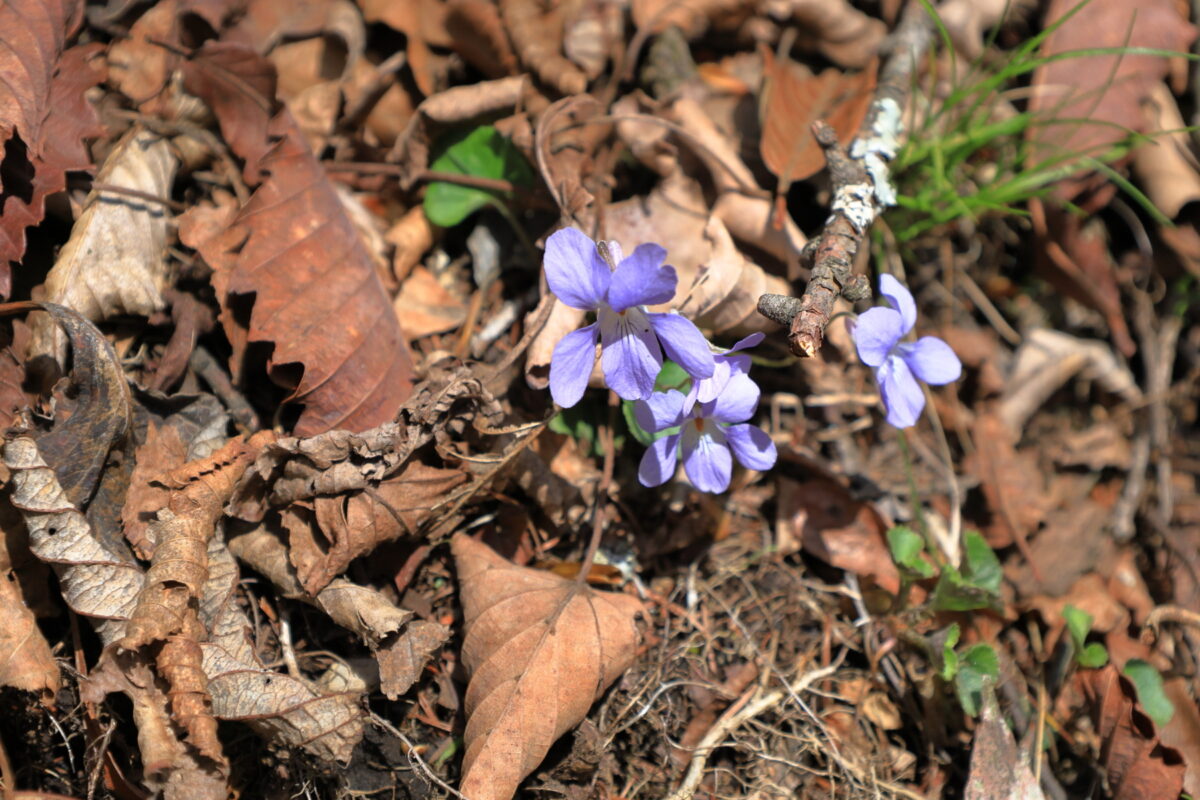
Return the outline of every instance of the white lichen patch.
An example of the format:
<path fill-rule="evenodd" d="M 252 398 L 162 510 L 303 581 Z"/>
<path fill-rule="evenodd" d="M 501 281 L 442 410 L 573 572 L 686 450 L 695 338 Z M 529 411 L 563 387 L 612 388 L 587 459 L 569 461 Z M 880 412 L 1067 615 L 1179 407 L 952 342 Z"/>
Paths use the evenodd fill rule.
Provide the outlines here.
<path fill-rule="evenodd" d="M 882 98 L 873 103 L 871 111 L 872 123 L 870 136 L 857 138 L 851 146 L 850 155 L 862 161 L 875 186 L 874 194 L 881 207 L 896 205 L 896 192 L 890 181 L 888 163 L 898 152 L 899 140 L 903 130 L 901 108 L 893 98 Z"/>
<path fill-rule="evenodd" d="M 873 200 L 873 186 L 869 183 L 856 183 L 837 188 L 831 207 L 834 214 L 842 213 L 853 226 L 858 233 L 862 233 L 872 224 L 875 214 L 875 206 Z"/>

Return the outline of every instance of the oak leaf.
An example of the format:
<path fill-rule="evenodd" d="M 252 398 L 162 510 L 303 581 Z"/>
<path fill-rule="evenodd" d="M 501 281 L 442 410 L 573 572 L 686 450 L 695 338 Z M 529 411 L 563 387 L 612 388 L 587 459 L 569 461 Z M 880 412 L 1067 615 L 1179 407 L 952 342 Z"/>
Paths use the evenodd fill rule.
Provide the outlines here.
<path fill-rule="evenodd" d="M 596 592 L 584 584 L 547 572 L 515 566 L 483 544 L 461 534 L 451 541 L 458 573 L 465 626 L 462 659 L 471 676 L 466 695 L 466 747 L 460 791 L 474 800 L 503 800 L 512 796 L 521 780 L 537 767 L 556 740 L 584 719 L 593 702 L 630 666 L 640 638 L 634 620 L 643 605 L 631 595 Z"/>
<path fill-rule="evenodd" d="M 292 117 L 286 110 L 269 119 L 261 96 L 243 89 L 238 74 L 262 75 L 262 63 L 246 51 L 205 47 L 189 63 L 189 87 L 211 106 L 225 125 L 238 125 L 238 138 L 229 143 L 249 163 L 261 155 L 255 171 L 266 178 L 224 232 L 209 240 L 193 243 L 215 271 L 213 279 L 222 307 L 222 323 L 235 349 L 235 362 L 241 362 L 250 343 L 261 342 L 275 345 L 267 365 L 272 380 L 293 390 L 289 399 L 305 406 L 294 427 L 297 434 L 310 435 L 336 428 L 363 430 L 391 420 L 412 390 L 412 360 L 398 322 L 373 263 L 327 175 L 305 144 Z M 258 124 L 259 141 L 270 145 L 264 154 L 246 127 Z M 239 315 L 253 296 L 248 325 Z"/>
<path fill-rule="evenodd" d="M 0 5 L 0 158 L 4 162 L 0 180 L 0 297 L 7 297 L 11 289 L 10 261 L 20 260 L 25 250 L 25 229 L 42 221 L 46 196 L 65 188 L 67 171 L 89 169 L 91 161 L 83 140 L 102 134 L 97 115 L 84 93 L 104 78 L 102 73 L 92 68 L 91 61 L 102 46 L 85 45 L 65 50 L 66 43 L 80 25 L 84 3 L 75 0 L 11 0 Z"/>
<path fill-rule="evenodd" d="M 93 190 L 45 281 L 43 300 L 70 308 L 94 323 L 119 315 L 148 316 L 164 307 L 162 292 L 170 282 L 166 252 L 170 212 L 162 203 L 100 188 Z M 178 162 L 165 140 L 137 126 L 118 142 L 96 174 L 96 183 L 132 190 L 152 197 L 169 198 Z M 39 315 L 34 318 L 31 357 L 50 353 L 60 364 L 65 361 L 66 335 L 49 318 Z"/>

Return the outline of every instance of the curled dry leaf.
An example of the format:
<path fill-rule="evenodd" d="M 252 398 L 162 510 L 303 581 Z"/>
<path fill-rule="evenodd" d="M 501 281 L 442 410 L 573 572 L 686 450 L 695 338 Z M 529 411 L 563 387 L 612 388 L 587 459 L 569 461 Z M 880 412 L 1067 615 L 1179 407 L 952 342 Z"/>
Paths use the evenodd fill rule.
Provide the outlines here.
<path fill-rule="evenodd" d="M 4 194 L 4 212 L 0 217 L 0 297 L 7 297 L 11 290 L 10 261 L 20 261 L 25 249 L 25 229 L 42 221 L 46 197 L 65 188 L 67 171 L 88 169 L 92 164 L 83 140 L 103 133 L 94 109 L 85 97 L 86 91 L 103 79 L 103 74 L 91 65 L 102 46 L 93 43 L 63 51 L 68 40 L 80 26 L 84 4 L 78 1 L 13 0 L 0 5 L 0 159 L 5 167 L 0 187 Z"/>
<path fill-rule="evenodd" d="M 120 692 L 128 697 L 132 704 L 132 718 L 137 729 L 138 749 L 147 786 L 167 800 L 219 800 L 228 797 L 227 766 L 223 761 L 215 762 L 184 742 L 172 718 L 170 699 L 157 680 L 152 661 L 145 653 L 109 653 L 104 654 L 97 666 L 80 685 L 80 696 L 85 702 L 100 703 L 107 694 Z"/>
<path fill-rule="evenodd" d="M 385 241 L 393 245 L 392 270 L 397 281 L 403 281 L 434 243 L 435 228 L 426 216 L 422 204 L 418 204 L 405 213 L 385 234 Z"/>
<path fill-rule="evenodd" d="M 562 6 L 568 11 L 563 34 L 563 49 L 569 60 L 581 68 L 589 80 L 594 80 L 602 75 L 611 58 L 624 39 L 623 13 L 616 4 L 595 0 L 585 0 L 581 2 Z M 568 12 L 573 6 L 576 11 L 572 15 Z"/>
<path fill-rule="evenodd" d="M 442 47 L 452 47 L 452 41 L 446 30 L 446 4 L 437 0 L 358 0 L 365 20 L 369 22 L 380 22 L 405 35 L 407 59 L 417 88 L 427 97 L 437 96 L 437 89 L 434 76 L 434 57 L 429 48 L 430 44 Z"/>
<path fill-rule="evenodd" d="M 204 673 L 208 676 L 215 716 L 222 719 L 243 721 L 267 739 L 303 749 L 326 761 L 347 763 L 355 746 L 363 736 L 363 714 L 356 695 L 347 693 L 319 694 L 308 682 L 266 669 L 259 660 L 249 634 L 253 626 L 237 602 L 236 593 L 239 577 L 237 565 L 221 537 L 213 537 L 208 550 L 209 575 L 200 604 L 200 617 L 209 632 L 209 640 L 202 643 Z"/>
<path fill-rule="evenodd" d="M 546 572 L 515 566 L 484 545 L 460 533 L 452 541 L 464 613 L 465 630 L 462 658 L 471 676 L 466 695 L 466 747 L 460 791 L 474 800 L 505 800 L 513 795 L 520 781 L 539 764 L 555 740 L 584 719 L 591 705 L 633 661 L 639 636 L 634 620 L 643 605 L 633 596 L 596 592 L 583 584 Z"/>
<path fill-rule="evenodd" d="M 124 634 L 124 624 L 144 583 L 144 575 L 130 554 L 114 551 L 95 538 L 85 518 L 67 496 L 55 473 L 43 459 L 34 440 L 27 435 L 18 435 L 5 444 L 3 450 L 4 463 L 12 473 L 12 498 L 14 506 L 22 513 L 29 531 L 31 551 L 40 559 L 50 564 L 59 577 L 64 597 L 69 607 L 77 613 L 92 620 L 103 642 L 107 645 Z"/>
<path fill-rule="evenodd" d="M 166 251 L 170 211 L 163 203 L 94 188 L 85 202 L 84 210 L 74 224 L 70 236 L 46 278 L 44 300 L 70 308 L 89 321 L 99 322 L 118 315 L 148 316 L 166 306 L 161 293 L 170 282 Z M 113 148 L 96 175 L 96 183 L 132 190 L 150 197 L 169 199 L 178 162 L 165 140 L 136 125 Z M 30 358 L 47 353 L 63 364 L 66 356 L 66 334 L 49 318 L 40 314 L 34 318 Z"/>
<path fill-rule="evenodd" d="M 305 145 L 288 111 L 269 119 L 259 102 L 230 77 L 229 52 L 215 49 L 191 59 L 192 76 L 204 76 L 190 85 L 216 112 L 242 122 L 256 118 L 266 129 L 266 140 L 274 142 L 257 167 L 268 176 L 225 231 L 213 239 L 194 243 L 215 272 L 213 279 L 223 311 L 222 321 L 240 363 L 250 342 L 263 342 L 275 345 L 267 366 L 273 381 L 293 390 L 290 399 L 304 406 L 294 431 L 305 436 L 336 428 L 363 430 L 390 420 L 412 390 L 412 360 L 398 322 L 373 263 L 326 173 Z M 234 64 L 257 76 L 259 63 L 233 51 Z M 235 310 L 248 301 L 253 296 L 248 328 L 242 325 Z M 220 96 L 222 91 L 235 92 L 236 103 Z M 296 365 L 303 369 L 297 380 Z"/>
<path fill-rule="evenodd" d="M 499 0 L 500 12 L 517 54 L 523 64 L 535 72 L 541 81 L 568 96 L 580 94 L 587 90 L 588 76 L 562 54 L 564 32 L 560 6 L 546 6 L 534 0 Z"/>
<path fill-rule="evenodd" d="M 272 431 L 261 431 L 246 441 L 235 439 L 209 458 L 182 466 L 163 480 L 172 490 L 167 503 L 145 534 L 153 545 L 153 559 L 120 645 L 129 651 L 182 631 L 189 611 L 198 601 L 208 575 L 207 560 L 208 543 L 237 482 L 263 446 L 276 437 Z"/>
<path fill-rule="evenodd" d="M 995 413 L 983 413 L 976 418 L 972 433 L 978 449 L 964 458 L 963 469 L 979 478 L 993 521 L 985 532 L 989 545 L 995 548 L 1007 547 L 1016 542 L 1024 544 L 1045 518 L 1048 504 L 1045 482 L 1036 457 L 1031 451 L 1017 451 L 1016 445 L 1019 438 Z"/>
<path fill-rule="evenodd" d="M 822 119 L 835 130 L 841 143 L 847 147 L 862 122 L 873 98 L 878 60 L 873 60 L 857 73 L 846 73 L 830 67 L 816 76 L 806 67 L 788 59 L 776 59 L 767 47 L 761 49 L 764 62 L 764 99 L 765 105 L 760 152 L 766 165 L 780 180 L 782 186 L 810 177 L 825 168 L 824 152 L 811 132 L 812 123 Z"/>
<path fill-rule="evenodd" d="M 155 544 L 148 534 L 155 513 L 166 506 L 172 491 L 158 481 L 161 477 L 186 463 L 187 450 L 177 430 L 170 426 L 160 426 L 149 422 L 145 442 L 136 449 L 134 466 L 130 478 L 130 485 L 122 511 L 122 527 L 126 538 L 140 558 L 148 560 L 153 556 Z"/>
<path fill-rule="evenodd" d="M 1035 0 L 947 0 L 938 5 L 938 14 L 942 24 L 949 34 L 955 46 L 970 60 L 976 59 L 983 51 L 985 33 L 1002 22 L 1024 15 L 1037 6 Z"/>
<path fill-rule="evenodd" d="M 445 626 L 421 621 L 410 623 L 412 612 L 397 607 L 378 591 L 340 579 L 334 579 L 313 597 L 304 591 L 288 558 L 287 549 L 278 537 L 262 526 L 232 539 L 228 546 L 235 556 L 269 579 L 284 597 L 307 602 L 321 609 L 337 624 L 356 634 L 371 648 L 377 659 L 382 690 L 392 700 L 405 692 L 417 678 L 434 650 L 444 643 L 450 632 Z"/>
<path fill-rule="evenodd" d="M 816 50 L 838 65 L 850 68 L 862 68 L 875 55 L 888 31 L 882 20 L 870 16 L 854 7 L 848 0 L 766 0 L 765 9 L 777 19 L 792 19 L 801 33 L 799 44 Z"/>
<path fill-rule="evenodd" d="M 446 27 L 452 38 L 455 51 L 465 60 L 491 80 L 519 73 L 519 63 L 510 43 L 497 6 L 487 0 L 451 0 L 447 5 Z"/>
<path fill-rule="evenodd" d="M 1141 108 L 1146 121 L 1145 129 L 1149 138 L 1134 150 L 1132 167 L 1141 187 L 1154 205 L 1168 217 L 1174 219 L 1185 205 L 1200 199 L 1200 165 L 1191 150 L 1185 124 L 1174 96 L 1164 83 L 1155 83 Z"/>

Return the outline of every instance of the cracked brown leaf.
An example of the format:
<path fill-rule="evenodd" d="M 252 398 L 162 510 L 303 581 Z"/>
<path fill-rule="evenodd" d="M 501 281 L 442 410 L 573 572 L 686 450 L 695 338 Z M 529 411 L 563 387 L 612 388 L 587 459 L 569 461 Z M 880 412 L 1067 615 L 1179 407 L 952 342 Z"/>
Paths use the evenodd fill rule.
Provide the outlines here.
<path fill-rule="evenodd" d="M 260 75 L 264 62 L 243 49 L 205 47 L 188 64 L 187 85 L 212 107 L 223 125 L 239 125 L 238 139 L 225 134 L 236 153 L 247 159 L 247 172 L 260 154 L 254 170 L 266 178 L 224 232 L 203 242 L 192 242 L 214 270 L 213 282 L 222 306 L 221 321 L 235 349 L 235 364 L 241 365 L 248 344 L 259 342 L 274 345 L 266 366 L 273 381 L 293 391 L 288 399 L 304 406 L 294 430 L 300 436 L 336 429 L 364 430 L 391 420 L 412 391 L 412 362 L 404 336 L 370 256 L 324 170 L 307 147 L 290 113 L 285 110 L 270 118 L 261 93 L 247 90 L 241 74 Z M 257 124 L 258 141 L 251 134 Z M 263 154 L 260 142 L 270 145 Z"/>
<path fill-rule="evenodd" d="M 156 512 L 167 505 L 171 491 L 158 480 L 186 462 L 186 447 L 177 430 L 169 425 L 160 426 L 150 422 L 147 427 L 145 442 L 136 449 L 134 466 L 130 479 L 130 485 L 122 510 L 122 525 L 125 536 L 140 558 L 149 560 L 153 554 L 155 542 L 148 538 L 147 532 Z"/>
<path fill-rule="evenodd" d="M 148 316 L 164 307 L 162 292 L 170 281 L 166 253 L 170 210 L 161 203 L 101 189 L 89 193 L 84 209 L 45 280 L 43 300 L 70 308 L 89 321 L 99 322 L 118 315 Z M 165 140 L 137 126 L 118 142 L 96 174 L 96 183 L 137 191 L 153 197 L 169 198 L 178 162 Z M 45 315 L 35 316 L 30 357 L 50 353 L 61 365 L 65 360 L 66 334 Z"/>
<path fill-rule="evenodd" d="M 461 534 L 452 540 L 464 614 L 465 630 L 462 659 L 471 676 L 466 695 L 466 747 L 460 791 L 474 800 L 505 800 L 513 795 L 522 779 L 535 769 L 558 738 L 584 719 L 593 702 L 633 661 L 639 636 L 634 620 L 643 605 L 630 595 L 597 592 L 582 584 L 547 572 L 515 566 L 483 544 Z"/>
<path fill-rule="evenodd" d="M 11 0 L 0 5 L 0 155 L 3 165 L 0 181 L 0 297 L 7 297 L 11 289 L 10 261 L 20 261 L 25 249 L 25 229 L 42 221 L 46 196 L 65 188 L 67 171 L 87 169 L 92 164 L 83 140 L 103 133 L 95 111 L 85 97 L 85 92 L 104 78 L 91 64 L 103 46 L 94 43 L 63 50 L 82 20 L 83 3 L 76 0 Z"/>

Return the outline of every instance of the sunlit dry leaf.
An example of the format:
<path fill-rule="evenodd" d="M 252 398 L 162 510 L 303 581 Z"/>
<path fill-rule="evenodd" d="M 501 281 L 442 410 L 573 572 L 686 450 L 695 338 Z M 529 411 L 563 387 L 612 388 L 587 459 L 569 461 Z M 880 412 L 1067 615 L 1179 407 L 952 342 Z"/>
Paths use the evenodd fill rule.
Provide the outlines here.
<path fill-rule="evenodd" d="M 501 19 L 497 6 L 487 0 L 449 0 L 447 11 L 446 26 L 453 39 L 453 47 L 460 56 L 491 80 L 519 73 L 519 66 Z"/>
<path fill-rule="evenodd" d="M 633 620 L 643 606 L 630 595 L 596 592 L 585 585 L 548 573 L 515 566 L 484 545 L 460 534 L 452 540 L 466 627 L 461 659 L 472 675 L 466 694 L 466 747 L 460 791 L 475 800 L 505 800 L 513 795 L 520 781 L 540 763 L 554 741 L 584 718 L 593 702 L 632 663 L 639 635 Z"/>
<path fill-rule="evenodd" d="M 985 532 L 989 543 L 993 548 L 1007 547 L 1015 541 L 1026 541 L 1045 517 L 1048 504 L 1043 476 L 1033 452 L 1016 450 L 1017 437 L 995 414 L 984 413 L 976 418 L 973 433 L 978 449 L 964 460 L 964 468 L 979 478 L 992 515 L 992 523 Z"/>
<path fill-rule="evenodd" d="M 130 479 L 130 485 L 122 511 L 122 525 L 125 536 L 140 558 L 148 560 L 152 557 L 156 542 L 149 538 L 147 534 L 156 511 L 165 507 L 172 491 L 159 481 L 169 472 L 183 465 L 186 461 L 187 450 L 176 429 L 170 426 L 159 426 L 150 421 L 145 442 L 136 449 L 135 462 Z"/>
<path fill-rule="evenodd" d="M 23 515 L 29 530 L 31 549 L 38 558 L 50 564 L 58 575 L 66 602 L 76 613 L 92 619 L 103 642 L 108 644 L 123 635 L 124 625 L 144 581 L 143 573 L 130 554 L 113 551 L 95 538 L 86 520 L 66 495 L 54 472 L 43 459 L 34 440 L 22 434 L 5 443 L 3 451 L 4 463 L 12 473 L 13 504 Z"/>
<path fill-rule="evenodd" d="M 1146 122 L 1146 132 L 1150 139 L 1139 144 L 1133 154 L 1132 168 L 1139 184 L 1155 207 L 1168 217 L 1174 219 L 1185 205 L 1200 199 L 1200 165 L 1192 151 L 1183 118 L 1173 94 L 1164 83 L 1154 83 L 1141 106 Z"/>
<path fill-rule="evenodd" d="M 403 281 L 434 243 L 435 228 L 425 215 L 423 204 L 417 204 L 403 215 L 385 234 L 385 240 L 394 246 L 392 265 L 393 273 L 397 281 Z"/>
<path fill-rule="evenodd" d="M 436 95 L 430 44 L 448 48 L 452 43 L 445 26 L 446 5 L 438 0 L 358 0 L 366 22 L 380 22 L 405 35 L 407 56 L 414 79 L 422 94 L 428 97 Z"/>
<path fill-rule="evenodd" d="M 83 140 L 102 134 L 96 113 L 85 97 L 85 92 L 104 78 L 102 73 L 93 69 L 91 63 L 103 45 L 93 43 L 63 51 L 67 41 L 80 26 L 84 3 L 73 0 L 52 3 L 45 0 L 14 0 L 0 4 L 0 156 L 6 168 L 1 182 L 5 198 L 0 223 L 0 298 L 9 296 L 11 288 L 10 261 L 20 261 L 25 249 L 25 228 L 42 220 L 46 196 L 65 188 L 67 171 L 88 169 L 92 163 Z"/>
<path fill-rule="evenodd" d="M 101 189 L 92 191 L 46 279 L 44 300 L 70 308 L 89 321 L 98 322 L 120 315 L 148 316 L 164 307 L 163 292 L 170 280 L 166 251 L 170 210 L 160 202 Z M 128 189 L 151 197 L 169 199 L 178 162 L 165 140 L 136 125 L 111 151 L 96 175 L 96 183 Z M 30 357 L 47 353 L 64 364 L 66 349 L 66 334 L 49 318 L 40 314 L 34 318 Z"/>
<path fill-rule="evenodd" d="M 760 152 L 766 165 L 784 185 L 810 177 L 825 167 L 824 152 L 811 132 L 812 123 L 821 119 L 834 128 L 842 145 L 849 145 L 872 102 L 878 61 L 872 61 L 860 72 L 849 74 L 829 67 L 816 76 L 805 67 L 786 59 L 777 60 L 765 46 L 762 51 L 764 62 L 764 113 Z"/>
<path fill-rule="evenodd" d="M 173 720 L 168 696 L 159 684 L 147 654 L 108 652 L 80 686 L 81 697 L 85 702 L 99 703 L 109 694 L 118 692 L 127 696 L 132 704 L 132 716 L 137 729 L 138 749 L 147 786 L 167 800 L 222 800 L 230 794 L 227 782 L 228 766 L 222 761 L 215 761 L 184 742 L 182 733 Z"/>
<path fill-rule="evenodd" d="M 160 509 L 146 537 L 154 542 L 153 558 L 120 644 L 122 648 L 132 650 L 182 631 L 189 610 L 197 603 L 208 576 L 207 555 L 208 545 L 235 485 L 263 445 L 276 438 L 272 431 L 261 431 L 246 441 L 235 439 L 209 458 L 185 465 L 163 478 L 171 490 L 166 506 Z"/>
<path fill-rule="evenodd" d="M 412 361 L 398 323 L 372 261 L 324 170 L 301 140 L 294 122 L 286 111 L 269 119 L 266 110 L 230 76 L 229 51 L 210 47 L 211 62 L 202 55 L 189 60 L 191 87 L 219 113 L 236 120 L 258 119 L 260 140 L 275 142 L 258 166 L 268 176 L 226 231 L 212 240 L 194 243 L 215 271 L 213 279 L 222 307 L 222 322 L 235 348 L 235 361 L 240 362 L 252 341 L 274 344 L 267 371 L 274 381 L 292 390 L 290 399 L 304 406 L 294 432 L 309 435 L 336 428 L 362 430 L 391 420 L 412 389 Z M 257 75 L 258 63 L 235 53 L 234 67 L 247 62 L 250 74 Z M 248 329 L 235 310 L 252 301 Z M 250 158 L 259 148 L 255 146 L 240 154 Z M 236 104 L 221 93 L 234 93 Z"/>

